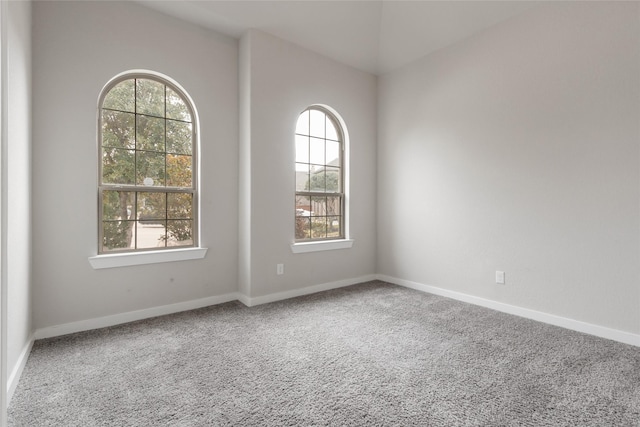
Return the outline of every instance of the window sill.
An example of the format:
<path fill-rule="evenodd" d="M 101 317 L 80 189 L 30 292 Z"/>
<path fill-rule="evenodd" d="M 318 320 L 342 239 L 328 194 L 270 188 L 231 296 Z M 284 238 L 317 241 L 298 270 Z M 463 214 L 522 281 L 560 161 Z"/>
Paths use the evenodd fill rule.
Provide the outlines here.
<path fill-rule="evenodd" d="M 113 254 L 106 254 L 89 257 L 89 261 L 93 269 L 101 269 L 122 267 L 149 264 L 188 260 L 201 259 L 206 255 L 207 248 L 185 248 L 183 249 L 175 249 L 159 251 L 139 252 L 135 253 Z"/>
<path fill-rule="evenodd" d="M 291 249 L 293 253 L 303 253 L 323 251 L 331 250 L 346 249 L 353 247 L 354 239 L 344 239 L 342 240 L 316 241 L 312 242 L 296 243 L 291 244 Z"/>

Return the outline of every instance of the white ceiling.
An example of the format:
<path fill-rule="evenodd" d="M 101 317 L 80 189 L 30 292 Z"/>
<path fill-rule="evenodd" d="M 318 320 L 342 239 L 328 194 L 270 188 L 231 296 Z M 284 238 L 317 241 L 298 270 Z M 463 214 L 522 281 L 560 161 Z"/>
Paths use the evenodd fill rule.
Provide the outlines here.
<path fill-rule="evenodd" d="M 160 11 L 237 38 L 249 29 L 254 28 L 284 39 L 364 71 L 376 74 L 382 74 L 409 63 L 445 46 L 456 42 L 525 11 L 534 6 L 534 1 L 496 1 L 358 0 L 354 1 L 308 0 L 286 1 L 281 0 L 235 1 L 203 0 L 138 0 L 142 4 Z"/>

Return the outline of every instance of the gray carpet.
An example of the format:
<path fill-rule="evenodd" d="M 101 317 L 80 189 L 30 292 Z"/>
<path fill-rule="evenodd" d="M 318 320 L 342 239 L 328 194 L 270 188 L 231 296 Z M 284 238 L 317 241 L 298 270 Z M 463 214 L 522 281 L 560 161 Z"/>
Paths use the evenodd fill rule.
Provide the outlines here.
<path fill-rule="evenodd" d="M 455 426 L 640 426 L 640 349 L 381 282 L 372 282 L 252 308 L 232 303 L 36 342 L 9 409 L 9 426 Z"/>

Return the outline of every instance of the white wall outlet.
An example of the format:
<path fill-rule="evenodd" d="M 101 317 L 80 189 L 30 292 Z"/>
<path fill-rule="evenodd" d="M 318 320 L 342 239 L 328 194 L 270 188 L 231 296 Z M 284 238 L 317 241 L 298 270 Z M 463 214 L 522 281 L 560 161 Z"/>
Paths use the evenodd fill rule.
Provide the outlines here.
<path fill-rule="evenodd" d="M 277 264 L 277 270 L 276 268 L 277 275 L 283 275 L 284 273 L 284 264 Z"/>
<path fill-rule="evenodd" d="M 497 284 L 505 284 L 505 272 L 503 271 L 496 271 L 495 276 L 496 285 Z"/>

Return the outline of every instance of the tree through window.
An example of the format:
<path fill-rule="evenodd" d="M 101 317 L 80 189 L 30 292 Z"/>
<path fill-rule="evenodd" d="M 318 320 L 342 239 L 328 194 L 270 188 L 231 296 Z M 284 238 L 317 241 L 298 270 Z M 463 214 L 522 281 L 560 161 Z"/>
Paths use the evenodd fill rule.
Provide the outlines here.
<path fill-rule="evenodd" d="M 344 187 L 343 168 L 344 134 L 336 118 L 327 109 L 317 106 L 313 106 L 302 112 L 297 121 L 295 140 L 296 197 L 295 204 L 295 241 L 307 241 L 337 239 L 344 239 Z"/>
<path fill-rule="evenodd" d="M 99 162 L 99 253 L 161 249 L 197 246 L 197 202 L 195 156 L 196 151 L 195 122 L 194 110 L 183 91 L 168 81 L 154 74 L 123 75 L 108 84 L 103 91 L 100 99 L 99 130 L 100 157 Z"/>

